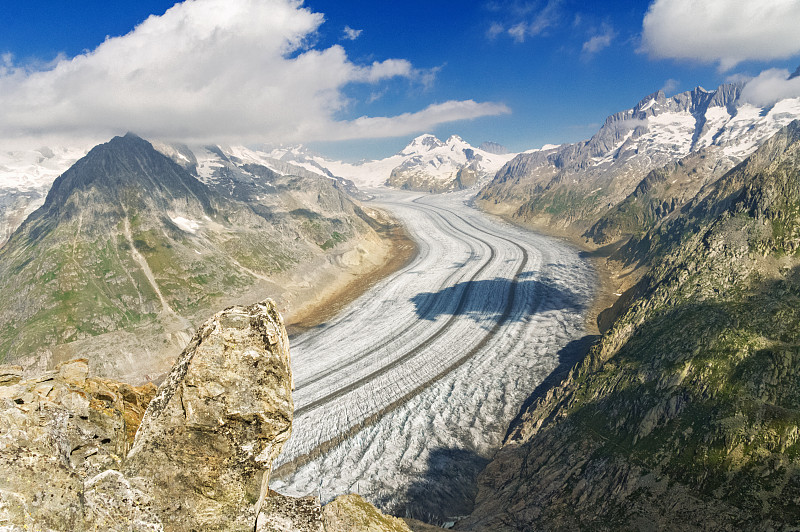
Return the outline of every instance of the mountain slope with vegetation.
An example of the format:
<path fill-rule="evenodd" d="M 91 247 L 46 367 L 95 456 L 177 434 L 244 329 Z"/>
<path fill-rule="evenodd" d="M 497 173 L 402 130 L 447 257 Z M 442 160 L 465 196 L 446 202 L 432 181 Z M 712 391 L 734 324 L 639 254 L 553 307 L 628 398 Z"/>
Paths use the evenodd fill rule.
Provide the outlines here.
<path fill-rule="evenodd" d="M 468 530 L 624 530 L 665 529 L 696 530 L 784 530 L 800 524 L 800 257 L 800 122 L 795 122 L 779 132 L 747 159 L 686 205 L 680 215 L 666 218 L 620 253 L 637 251 L 649 270 L 617 307 L 618 318 L 586 358 L 575 366 L 561 384 L 540 394 L 511 427 L 504 448 L 483 473 L 475 512 L 457 528 Z"/>
<path fill-rule="evenodd" d="M 204 184 L 140 138 L 129 134 L 98 146 L 55 181 L 43 206 L 31 215 L 0 250 L 0 358 L 27 366 L 49 366 L 78 354 L 89 355 L 99 374 L 136 380 L 150 378 L 167 369 L 187 340 L 193 327 L 209 310 L 272 293 L 280 296 L 285 309 L 300 290 L 310 290 L 309 281 L 334 276 L 345 254 L 349 265 L 380 255 L 382 245 L 372 225 L 379 225 L 328 178 L 270 175 L 252 184 L 246 203 Z"/>

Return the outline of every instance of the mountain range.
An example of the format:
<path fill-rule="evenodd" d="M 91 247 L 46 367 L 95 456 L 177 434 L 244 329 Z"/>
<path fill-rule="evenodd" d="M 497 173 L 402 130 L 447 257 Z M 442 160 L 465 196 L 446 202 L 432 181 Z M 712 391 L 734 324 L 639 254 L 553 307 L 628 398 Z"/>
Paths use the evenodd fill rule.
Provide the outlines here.
<path fill-rule="evenodd" d="M 112 375 L 134 381 L 151 379 L 168 369 L 172 358 L 182 349 L 196 323 L 211 310 L 266 295 L 276 296 L 287 311 L 300 292 L 312 297 L 343 269 L 380 262 L 384 249 L 373 227 L 380 228 L 383 222 L 374 220 L 345 192 L 338 181 L 316 176 L 283 176 L 256 165 L 249 166 L 250 177 L 229 172 L 206 184 L 137 136 L 129 134 L 96 147 L 55 180 L 42 206 L 32 213 L 0 249 L 0 349 L 5 361 L 15 361 L 27 367 L 45 367 L 79 354 L 89 357 L 101 375 Z"/>
<path fill-rule="evenodd" d="M 406 189 L 433 192 L 462 189 L 488 180 L 515 155 L 497 143 L 484 143 L 477 149 L 454 135 L 444 142 L 431 135 L 427 134 L 415 138 L 399 153 L 384 159 L 354 163 L 332 160 L 314 153 L 303 146 L 270 148 L 218 145 L 188 146 L 184 144 L 153 141 L 154 147 L 207 185 L 246 201 L 265 197 L 269 189 L 258 191 L 265 178 L 291 175 L 307 178 L 325 177 L 333 181 L 350 195 L 362 199 L 367 197 L 358 187 L 394 186 Z M 0 247 L 28 215 L 41 205 L 53 181 L 87 152 L 83 147 L 43 147 L 36 150 L 0 152 Z"/>
<path fill-rule="evenodd" d="M 429 134 L 415 138 L 402 152 L 384 160 L 352 164 L 330 161 L 301 148 L 266 149 L 150 143 L 130 133 L 92 149 L 82 159 L 77 151 L 47 149 L 6 155 L 5 171 L 39 177 L 12 182 L 0 199 L 8 207 L 2 222 L 10 237 L 0 249 L 0 354 L 29 368 L 50 366 L 79 354 L 88 355 L 97 373 L 136 382 L 155 378 L 168 368 L 198 321 L 214 309 L 279 293 L 287 306 L 299 289 L 317 283 L 333 264 L 366 261 L 382 252 L 377 234 L 385 220 L 358 203 L 359 186 L 382 185 L 437 193 L 484 184 L 478 195 L 478 205 L 520 223 L 580 238 L 597 250 L 620 287 L 615 303 L 597 318 L 602 334 L 584 359 L 554 374 L 536 390 L 509 429 L 502 449 L 482 474 L 474 512 L 455 526 L 462 530 L 617 529 L 748 530 L 792 529 L 800 520 L 800 315 L 800 98 L 758 107 L 748 100 L 741 84 L 726 84 L 711 92 L 700 88 L 670 97 L 659 91 L 611 117 L 590 140 L 510 155 L 497 144 L 475 149 L 456 136 L 444 142 Z M 42 203 L 39 196 L 57 174 Z"/>
<path fill-rule="evenodd" d="M 483 207 L 493 212 L 508 215 L 517 221 L 553 231 L 580 234 L 590 229 L 605 214 L 615 208 L 627 209 L 644 190 L 638 186 L 649 172 L 656 170 L 675 187 L 664 200 L 663 210 L 675 209 L 680 203 L 680 197 L 691 197 L 703 185 L 713 181 L 753 152 L 758 146 L 794 119 L 800 118 L 800 98 L 784 99 L 767 106 L 756 106 L 743 93 L 744 83 L 722 84 L 714 92 L 699 88 L 670 97 L 659 91 L 646 97 L 633 107 L 608 117 L 598 132 L 589 140 L 518 155 L 500 170 L 478 196 Z M 591 230 L 587 235 L 604 242 L 618 238 L 623 227 Z M 678 163 L 678 168 L 664 168 Z"/>
<path fill-rule="evenodd" d="M 503 448 L 482 474 L 475 512 L 456 527 L 465 530 L 792 530 L 800 520 L 800 373 L 797 366 L 800 353 L 800 254 L 800 121 L 794 121 L 771 137 L 749 157 L 615 255 L 618 260 L 645 263 L 646 273 L 614 306 L 616 318 L 585 359 L 536 392 L 510 428 Z"/>

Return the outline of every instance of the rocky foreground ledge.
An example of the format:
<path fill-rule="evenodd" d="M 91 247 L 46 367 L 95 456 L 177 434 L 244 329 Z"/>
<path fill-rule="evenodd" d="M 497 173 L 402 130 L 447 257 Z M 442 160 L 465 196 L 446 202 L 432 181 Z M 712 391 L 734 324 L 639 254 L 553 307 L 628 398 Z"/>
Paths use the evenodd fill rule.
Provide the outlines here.
<path fill-rule="evenodd" d="M 23 380 L 21 367 L 0 365 L 0 530 L 83 531 L 313 531 L 318 532 L 359 531 L 411 531 L 402 520 L 385 515 L 355 495 L 342 496 L 323 508 L 315 497 L 295 499 L 268 491 L 271 466 L 291 432 L 293 413 L 291 368 L 288 339 L 281 317 L 271 300 L 250 306 L 226 308 L 202 325 L 177 361 L 167 379 L 157 390 L 152 383 L 138 387 L 90 376 L 87 359 L 71 360 L 36 378 Z"/>

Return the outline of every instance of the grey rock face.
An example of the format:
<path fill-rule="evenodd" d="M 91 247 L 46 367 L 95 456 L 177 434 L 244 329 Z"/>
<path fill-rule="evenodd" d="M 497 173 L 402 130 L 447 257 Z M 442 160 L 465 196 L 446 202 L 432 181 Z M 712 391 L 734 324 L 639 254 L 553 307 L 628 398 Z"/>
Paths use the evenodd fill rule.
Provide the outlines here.
<path fill-rule="evenodd" d="M 166 530 L 252 530 L 260 507 L 266 495 L 271 464 L 290 434 L 293 415 L 292 384 L 287 335 L 280 316 L 271 300 L 248 307 L 232 307 L 218 314 L 201 326 L 148 407 L 133 447 L 126 460 L 124 472 L 151 495 Z"/>
<path fill-rule="evenodd" d="M 154 394 L 155 388 L 152 384 L 138 388 L 88 376 L 88 366 L 85 358 L 62 363 L 57 369 L 31 379 L 21 380 L 22 372 L 19 366 L 0 366 L 0 527 L 8 526 L 12 530 L 95 530 L 94 523 L 102 530 L 116 529 L 102 525 L 105 519 L 102 515 L 117 513 L 134 516 L 134 508 L 120 502 L 127 499 L 131 504 L 143 498 L 129 489 L 112 504 L 117 510 L 108 507 L 110 486 L 107 481 L 91 480 L 107 470 L 119 468 L 123 457 L 129 448 L 147 403 Z M 131 517 L 144 523 L 147 517 Z M 123 530 L 143 530 L 135 527 Z M 113 490 L 120 495 L 118 487 Z"/>
<path fill-rule="evenodd" d="M 509 153 L 509 150 L 504 146 L 498 143 L 490 141 L 487 141 L 480 144 L 479 149 L 491 153 L 501 155 Z"/>
<path fill-rule="evenodd" d="M 611 115 L 593 137 L 586 141 L 520 154 L 499 170 L 494 179 L 478 194 L 483 206 L 491 211 L 509 215 L 523 222 L 576 235 L 588 229 L 610 210 L 618 206 L 635 191 L 639 183 L 653 170 L 671 172 L 670 167 L 690 155 L 704 153 L 707 159 L 705 167 L 717 166 L 723 170 L 710 176 L 716 178 L 749 155 L 773 134 L 800 115 L 800 108 L 796 100 L 788 99 L 776 108 L 755 109 L 743 97 L 743 84 L 723 84 L 714 91 L 707 91 L 701 87 L 669 97 L 661 91 L 651 94 L 629 109 Z M 594 232 L 604 242 L 624 226 L 640 227 L 645 220 L 629 207 L 650 209 L 650 205 L 623 205 L 623 218 L 638 217 L 631 225 L 627 219 L 619 219 L 610 224 L 607 231 Z M 657 213 L 644 212 L 645 217 L 662 217 Z"/>

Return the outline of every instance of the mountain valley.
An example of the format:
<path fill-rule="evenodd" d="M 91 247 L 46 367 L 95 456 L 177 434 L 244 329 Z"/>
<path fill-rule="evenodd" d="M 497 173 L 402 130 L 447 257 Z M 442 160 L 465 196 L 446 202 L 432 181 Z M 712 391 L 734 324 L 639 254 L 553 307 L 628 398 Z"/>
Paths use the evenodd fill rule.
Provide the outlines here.
<path fill-rule="evenodd" d="M 319 501 L 351 507 L 406 530 L 377 511 L 465 530 L 673 529 L 791 530 L 800 520 L 798 321 L 800 246 L 800 99 L 786 99 L 760 109 L 742 99 L 742 86 L 730 83 L 711 93 L 700 88 L 668 98 L 661 91 L 609 119 L 590 141 L 511 154 L 496 144 L 473 148 L 454 135 L 444 143 L 432 135 L 419 136 L 397 156 L 357 165 L 331 161 L 302 150 L 153 142 L 129 134 L 95 147 L 55 179 L 43 203 L 24 220 L 0 249 L 0 346 L 12 401 L 22 409 L 32 394 L 48 399 L 35 374 L 60 385 L 75 365 L 91 367 L 94 376 L 145 386 L 133 393 L 106 379 L 90 385 L 109 388 L 117 418 L 132 408 L 140 420 L 154 380 L 160 384 L 200 323 L 215 309 L 275 297 L 277 310 L 304 322 L 292 338 L 293 431 L 271 474 L 275 508 L 297 518 L 303 503 L 320 523 Z M 134 468 L 118 455 L 131 445 L 123 423 L 99 452 L 105 467 Z M 41 182 L 69 159 L 41 156 Z M 41 188 L 19 186 L 19 208 L 29 210 Z M 567 237 L 571 243 L 527 231 L 519 225 Z M 80 481 L 93 498 L 99 476 Z M 590 257 L 608 281 L 603 295 Z M 613 302 L 595 317 L 599 295 Z M 368 502 L 338 498 L 355 491 Z M 18 408 L 7 401 L 9 420 Z"/>

